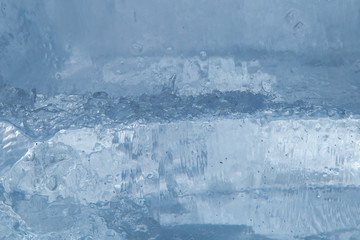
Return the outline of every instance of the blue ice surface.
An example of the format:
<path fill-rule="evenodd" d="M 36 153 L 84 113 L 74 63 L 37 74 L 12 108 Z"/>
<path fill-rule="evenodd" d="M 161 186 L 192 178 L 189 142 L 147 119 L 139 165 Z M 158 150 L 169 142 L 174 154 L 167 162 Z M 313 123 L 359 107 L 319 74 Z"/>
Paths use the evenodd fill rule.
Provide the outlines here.
<path fill-rule="evenodd" d="M 360 0 L 229 0 L 225 1 L 101 0 L 78 1 L 0 0 L 0 239 L 250 239 L 360 239 L 360 90 Z"/>

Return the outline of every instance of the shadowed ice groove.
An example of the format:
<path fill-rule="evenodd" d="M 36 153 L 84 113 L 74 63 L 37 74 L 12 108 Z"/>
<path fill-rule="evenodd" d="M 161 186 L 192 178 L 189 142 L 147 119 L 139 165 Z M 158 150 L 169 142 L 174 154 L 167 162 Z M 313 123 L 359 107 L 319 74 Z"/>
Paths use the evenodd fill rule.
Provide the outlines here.
<path fill-rule="evenodd" d="M 0 101 L 0 120 L 10 122 L 26 135 L 35 140 L 40 140 L 48 138 L 60 130 L 72 127 L 91 127 L 100 124 L 107 126 L 114 124 L 122 124 L 164 122 L 213 118 L 241 118 L 246 115 L 261 116 L 268 118 L 296 117 L 309 118 L 314 118 L 327 116 L 333 118 L 344 118 L 352 115 L 357 116 L 358 111 L 351 111 L 335 107 L 326 106 L 318 106 L 301 101 L 290 103 L 275 101 L 273 97 L 258 93 L 235 91 L 222 92 L 218 91 L 194 96 L 186 96 L 173 93 L 171 87 L 165 85 L 160 94 L 154 95 L 144 94 L 138 97 L 110 97 L 106 92 L 96 92 L 91 95 L 57 95 L 53 97 L 38 95 L 35 102 L 24 103 L 20 102 L 11 102 L 11 97 Z"/>

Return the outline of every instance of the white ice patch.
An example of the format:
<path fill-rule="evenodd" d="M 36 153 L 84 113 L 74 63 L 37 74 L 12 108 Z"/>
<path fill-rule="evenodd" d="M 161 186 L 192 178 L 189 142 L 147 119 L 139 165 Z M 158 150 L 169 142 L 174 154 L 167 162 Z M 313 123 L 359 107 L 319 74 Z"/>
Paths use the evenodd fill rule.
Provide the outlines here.
<path fill-rule="evenodd" d="M 249 91 L 253 93 L 261 93 L 265 94 L 274 93 L 272 85 L 276 83 L 276 77 L 263 71 L 258 61 L 243 61 L 238 63 L 231 57 L 211 57 L 203 59 L 202 57 L 178 58 L 180 57 L 164 57 L 160 59 L 148 57 L 139 57 L 135 58 L 120 58 L 105 64 L 102 70 L 104 82 L 120 84 L 125 88 L 131 88 L 131 86 L 139 86 L 137 95 L 148 91 L 152 92 L 160 91 L 162 86 L 169 84 L 169 80 L 172 76 L 176 76 L 175 87 L 179 94 L 184 95 L 196 95 L 211 92 L 215 90 L 224 91 Z"/>
<path fill-rule="evenodd" d="M 95 146 L 97 142 L 97 137 L 98 137 L 94 131 L 94 129 L 88 128 L 81 128 L 83 129 L 78 129 L 70 131 L 66 130 L 62 130 L 53 137 L 52 141 L 57 142 L 61 142 L 67 145 L 68 145 L 72 146 L 75 150 L 89 154 L 95 151 Z"/>

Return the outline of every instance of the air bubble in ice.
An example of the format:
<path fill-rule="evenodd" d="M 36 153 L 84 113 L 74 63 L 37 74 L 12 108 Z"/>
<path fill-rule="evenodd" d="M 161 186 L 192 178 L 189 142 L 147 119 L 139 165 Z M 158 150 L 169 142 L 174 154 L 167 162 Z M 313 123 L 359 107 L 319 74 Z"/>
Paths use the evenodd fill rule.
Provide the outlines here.
<path fill-rule="evenodd" d="M 207 53 L 205 51 L 201 51 L 200 54 L 200 58 L 203 62 L 204 61 L 207 59 Z"/>
<path fill-rule="evenodd" d="M 57 187 L 57 177 L 53 175 L 47 179 L 46 187 L 51 191 L 54 191 Z"/>
<path fill-rule="evenodd" d="M 263 91 L 265 91 L 267 93 L 271 92 L 272 88 L 271 83 L 271 79 L 267 79 L 267 80 L 262 81 L 262 87 Z"/>
<path fill-rule="evenodd" d="M 143 49 L 143 45 L 139 43 L 135 43 L 131 45 L 131 53 L 134 55 L 140 55 L 142 53 Z"/>
<path fill-rule="evenodd" d="M 61 80 L 62 78 L 61 72 L 60 74 L 58 71 L 55 75 L 55 79 L 57 80 Z"/>
<path fill-rule="evenodd" d="M 113 176 L 111 175 L 107 175 L 106 178 L 106 182 L 108 183 L 112 183 L 113 181 Z"/>
<path fill-rule="evenodd" d="M 25 160 L 29 161 L 33 161 L 35 156 L 35 155 L 32 151 L 28 151 L 25 156 Z"/>
<path fill-rule="evenodd" d="M 304 24 L 300 21 L 296 23 L 293 28 L 295 29 L 293 30 L 297 32 L 300 31 L 304 28 Z"/>

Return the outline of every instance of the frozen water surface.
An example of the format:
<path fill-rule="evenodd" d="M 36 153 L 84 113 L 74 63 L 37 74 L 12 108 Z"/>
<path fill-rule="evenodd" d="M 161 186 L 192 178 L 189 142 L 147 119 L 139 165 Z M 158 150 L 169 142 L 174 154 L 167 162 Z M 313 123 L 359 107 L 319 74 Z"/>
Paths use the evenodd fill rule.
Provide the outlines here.
<path fill-rule="evenodd" d="M 278 0 L 176 1 L 154 0 L 24 1 L 0 0 L 0 239 L 74 239 L 78 240 L 109 239 L 265 239 L 273 240 L 304 239 L 353 240 L 360 238 L 360 2 L 356 0 Z"/>

